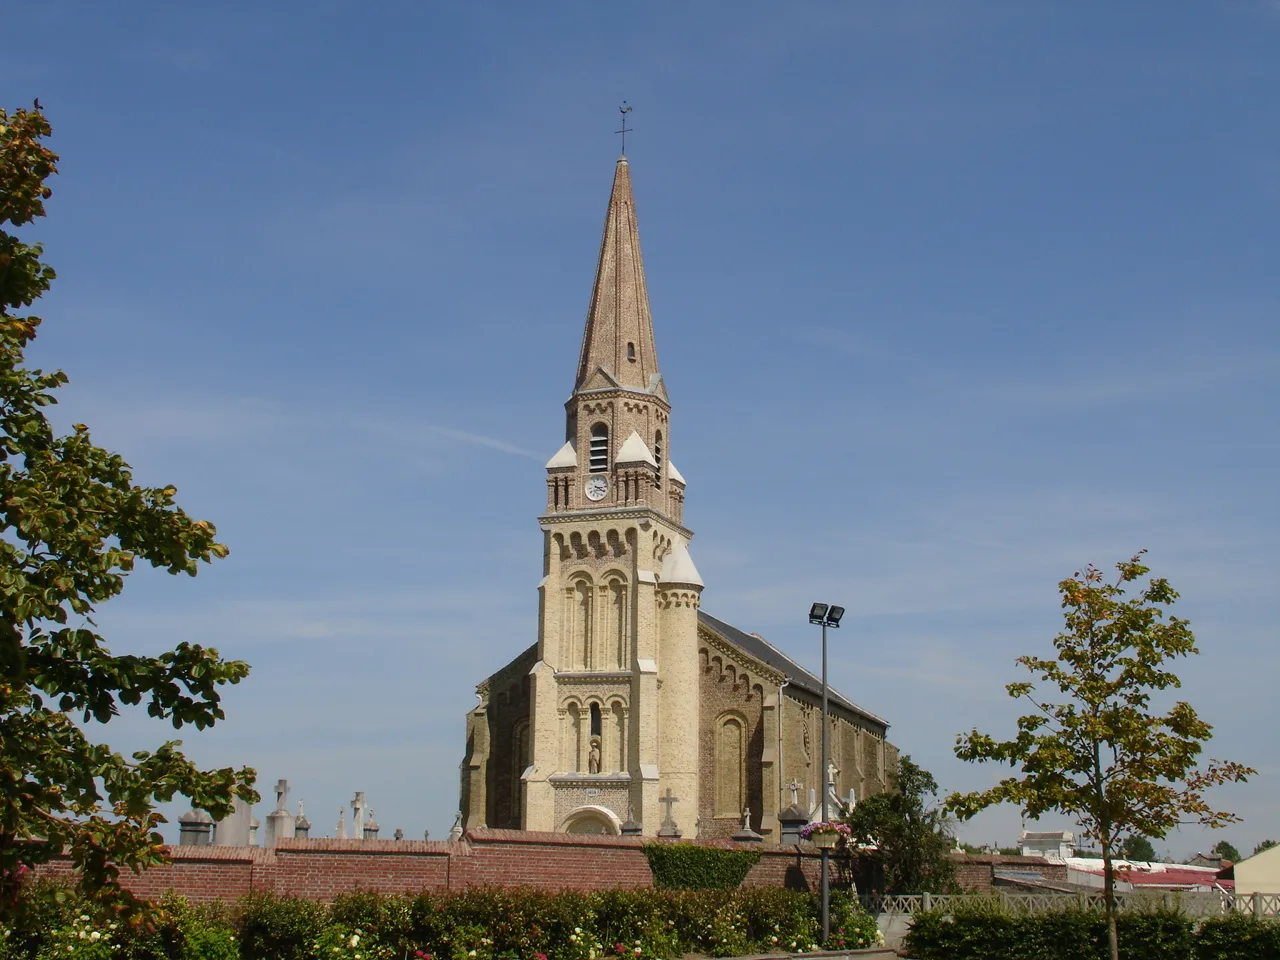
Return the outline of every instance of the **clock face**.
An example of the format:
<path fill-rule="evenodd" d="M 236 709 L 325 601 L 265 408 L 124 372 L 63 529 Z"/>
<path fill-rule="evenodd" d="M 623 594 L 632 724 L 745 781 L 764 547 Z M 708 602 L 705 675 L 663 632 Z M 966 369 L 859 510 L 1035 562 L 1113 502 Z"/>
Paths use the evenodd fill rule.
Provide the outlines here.
<path fill-rule="evenodd" d="M 588 499 L 592 501 L 598 501 L 602 499 L 607 495 L 609 486 L 607 478 L 603 475 L 597 474 L 588 478 L 585 485 L 585 493 Z"/>

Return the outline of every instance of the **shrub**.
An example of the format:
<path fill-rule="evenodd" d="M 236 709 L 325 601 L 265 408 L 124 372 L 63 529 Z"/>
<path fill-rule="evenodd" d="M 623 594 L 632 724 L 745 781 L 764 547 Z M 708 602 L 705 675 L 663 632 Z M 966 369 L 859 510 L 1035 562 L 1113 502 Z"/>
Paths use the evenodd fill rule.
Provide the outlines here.
<path fill-rule="evenodd" d="M 737 889 L 752 867 L 759 861 L 761 854 L 759 850 L 729 850 L 687 843 L 646 843 L 643 848 L 657 887 L 698 890 L 709 889 Z"/>
<path fill-rule="evenodd" d="M 1196 934 L 1193 957 L 1197 960 L 1273 960 L 1280 957 L 1280 920 L 1273 919 L 1259 920 L 1251 916 L 1239 915 L 1210 919 L 1203 922 Z"/>
<path fill-rule="evenodd" d="M 1105 917 L 1099 913 L 1072 908 L 1035 915 L 1008 914 L 996 901 L 961 906 L 950 916 L 935 912 L 915 914 L 903 945 L 913 956 L 925 960 L 1103 960 L 1108 953 Z M 1142 913 L 1124 913 L 1118 917 L 1118 931 L 1121 954 L 1128 960 L 1191 960 L 1196 937 L 1192 920 L 1179 913 L 1163 909 Z"/>
<path fill-rule="evenodd" d="M 243 960 L 312 960 L 314 945 L 328 924 L 328 912 L 323 905 L 309 900 L 265 893 L 249 895 L 240 901 L 236 924 L 240 941 L 240 953 Z"/>
<path fill-rule="evenodd" d="M 827 950 L 860 949 L 883 945 L 884 939 L 877 926 L 876 920 L 863 910 L 857 900 L 845 891 L 831 891 L 829 905 L 830 938 L 823 946 Z"/>

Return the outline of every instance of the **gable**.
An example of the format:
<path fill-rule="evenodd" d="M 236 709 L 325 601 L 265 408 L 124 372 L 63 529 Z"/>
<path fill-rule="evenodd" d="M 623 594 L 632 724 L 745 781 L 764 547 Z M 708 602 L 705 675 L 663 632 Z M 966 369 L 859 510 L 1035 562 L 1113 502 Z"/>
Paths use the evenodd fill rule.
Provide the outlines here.
<path fill-rule="evenodd" d="M 725 643 L 769 668 L 771 672 L 779 674 L 788 681 L 788 685 L 800 688 L 816 696 L 821 696 L 821 680 L 762 638 L 742 631 L 699 610 L 698 614 L 699 628 L 721 638 Z M 831 704 L 848 711 L 886 730 L 889 725 L 886 720 L 858 706 L 849 699 L 828 686 L 828 697 Z"/>
<path fill-rule="evenodd" d="M 577 390 L 582 391 L 612 389 L 618 389 L 622 386 L 613 375 L 603 367 L 597 367 Z"/>

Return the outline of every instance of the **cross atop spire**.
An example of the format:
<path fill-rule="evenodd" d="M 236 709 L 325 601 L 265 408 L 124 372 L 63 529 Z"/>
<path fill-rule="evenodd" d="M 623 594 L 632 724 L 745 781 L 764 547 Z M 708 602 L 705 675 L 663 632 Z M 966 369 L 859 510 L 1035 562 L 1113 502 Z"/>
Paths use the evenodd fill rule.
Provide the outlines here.
<path fill-rule="evenodd" d="M 596 275 L 587 316 L 575 385 L 575 392 L 607 386 L 650 392 L 657 389 L 660 380 L 628 163 L 624 155 L 617 161 L 603 234 Z"/>

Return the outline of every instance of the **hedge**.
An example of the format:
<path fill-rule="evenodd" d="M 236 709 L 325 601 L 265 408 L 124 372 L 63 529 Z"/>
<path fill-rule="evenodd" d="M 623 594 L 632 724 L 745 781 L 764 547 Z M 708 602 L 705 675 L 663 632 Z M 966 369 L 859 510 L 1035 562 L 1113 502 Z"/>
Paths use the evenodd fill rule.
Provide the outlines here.
<path fill-rule="evenodd" d="M 766 952 L 805 952 L 817 949 L 820 936 L 816 900 L 811 894 L 768 888 L 740 890 L 620 890 L 592 893 L 553 893 L 527 888 L 486 888 L 405 896 L 358 892 L 339 897 L 332 905 L 271 894 L 255 894 L 226 906 L 196 907 L 177 897 L 163 901 L 145 915 L 128 917 L 48 885 L 26 892 L 21 909 L 7 928 L 0 923 L 0 960 L 350 960 L 560 960 L 676 958 L 691 954 L 720 957 Z M 832 947 L 870 946 L 876 941 L 875 922 L 845 895 L 834 898 Z"/>
<path fill-rule="evenodd" d="M 968 905 L 949 915 L 937 912 L 915 913 L 903 946 L 916 960 L 1105 960 L 1109 957 L 1105 916 L 1097 912 L 1073 909 L 1033 915 L 1010 914 L 996 904 Z M 1280 960 L 1280 921 L 1242 915 L 1198 920 L 1175 911 L 1157 910 L 1119 915 L 1117 924 L 1121 956 L 1128 960 Z"/>

